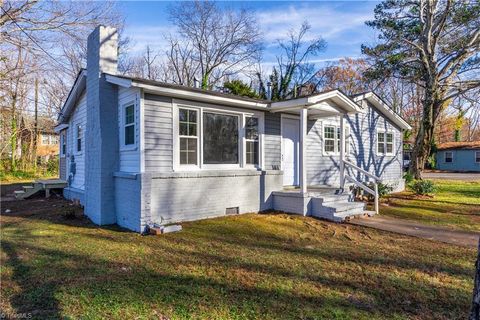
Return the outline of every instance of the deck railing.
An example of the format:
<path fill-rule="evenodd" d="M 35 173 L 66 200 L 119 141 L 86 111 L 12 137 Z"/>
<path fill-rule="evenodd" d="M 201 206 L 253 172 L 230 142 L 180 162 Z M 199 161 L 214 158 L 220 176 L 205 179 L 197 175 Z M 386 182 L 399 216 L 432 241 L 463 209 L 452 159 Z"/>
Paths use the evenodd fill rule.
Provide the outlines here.
<path fill-rule="evenodd" d="M 373 195 L 374 199 L 375 213 L 378 214 L 379 212 L 379 206 L 378 183 L 380 178 L 359 167 L 352 163 L 344 159 L 343 161 L 344 166 L 349 167 L 359 172 L 372 179 L 374 188 L 373 190 L 363 182 L 357 180 L 349 175 L 344 173 L 344 178 L 367 192 Z"/>

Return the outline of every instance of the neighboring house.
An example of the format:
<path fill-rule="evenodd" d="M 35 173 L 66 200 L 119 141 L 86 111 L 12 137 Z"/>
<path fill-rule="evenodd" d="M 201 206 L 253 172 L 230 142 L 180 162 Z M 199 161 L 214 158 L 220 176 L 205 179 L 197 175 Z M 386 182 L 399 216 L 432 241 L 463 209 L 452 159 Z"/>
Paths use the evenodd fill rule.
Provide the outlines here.
<path fill-rule="evenodd" d="M 87 69 L 80 72 L 63 108 L 56 131 L 60 133 L 60 176 L 70 183 L 63 193 L 66 198 L 79 200 L 84 205 L 86 214 L 97 224 L 116 224 L 138 232 L 153 224 L 164 224 L 224 215 L 273 209 L 302 214 L 336 218 L 335 213 L 343 212 L 343 216 L 363 210 L 363 204 L 345 202 L 349 193 L 320 197 L 319 193 L 309 191 L 307 187 L 331 187 L 342 190 L 354 184 L 358 185 L 375 176 L 399 190 L 405 188 L 402 176 L 402 131 L 411 127 L 372 92 L 349 97 L 337 90 L 276 102 L 252 99 L 193 88 L 122 76 L 117 73 L 117 34 L 114 28 L 100 26 L 88 38 Z"/>
<path fill-rule="evenodd" d="M 471 142 L 449 142 L 438 145 L 436 156 L 436 169 L 454 171 L 465 171 L 480 172 L 480 141 L 475 141 Z"/>
<path fill-rule="evenodd" d="M 54 131 L 55 123 L 53 119 L 43 116 L 38 117 L 38 132 L 36 144 L 37 148 L 36 155 L 40 160 L 47 161 L 52 157 L 58 155 L 59 151 L 58 145 L 59 135 Z M 34 128 L 34 118 L 30 116 L 23 116 L 20 122 L 20 130 L 18 145 L 19 143 L 19 151 L 17 152 L 17 156 L 21 156 L 23 152 L 29 153 L 33 147 L 35 137 Z"/>

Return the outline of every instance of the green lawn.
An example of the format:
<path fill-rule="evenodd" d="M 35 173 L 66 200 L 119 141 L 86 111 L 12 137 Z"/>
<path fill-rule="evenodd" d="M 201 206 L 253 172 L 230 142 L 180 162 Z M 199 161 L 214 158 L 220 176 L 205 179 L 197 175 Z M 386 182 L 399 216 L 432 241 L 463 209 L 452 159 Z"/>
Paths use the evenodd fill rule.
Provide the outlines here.
<path fill-rule="evenodd" d="M 460 230 L 475 231 L 480 231 L 480 182 L 434 180 L 438 190 L 433 198 L 423 198 L 419 199 L 408 191 L 403 192 L 390 195 L 384 200 L 380 210 L 381 214 L 394 217 L 418 221 L 426 224 L 442 226 Z"/>
<path fill-rule="evenodd" d="M 67 220 L 60 215 L 68 205 L 65 201 L 38 199 L 2 204 L 2 210 L 11 209 L 12 213 L 1 216 L 1 273 L 2 279 L 0 308 L 7 314 L 30 312 L 33 318 L 132 319 L 396 319 L 465 319 L 468 313 L 473 283 L 475 250 L 350 225 L 329 223 L 306 217 L 277 214 L 250 214 L 186 223 L 182 232 L 160 236 L 142 236 L 115 228 L 97 228 L 84 219 Z"/>

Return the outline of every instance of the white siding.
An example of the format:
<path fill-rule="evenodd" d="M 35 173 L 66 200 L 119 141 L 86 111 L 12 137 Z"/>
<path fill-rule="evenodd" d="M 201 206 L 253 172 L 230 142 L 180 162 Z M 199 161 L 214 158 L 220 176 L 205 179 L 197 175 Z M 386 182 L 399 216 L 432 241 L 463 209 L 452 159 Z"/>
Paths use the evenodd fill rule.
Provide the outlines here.
<path fill-rule="evenodd" d="M 119 87 L 118 98 L 119 102 L 118 106 L 119 140 L 119 171 L 124 172 L 136 173 L 140 172 L 140 95 L 140 89 Z M 135 145 L 124 147 L 124 107 L 132 102 L 135 103 Z"/>
<path fill-rule="evenodd" d="M 67 162 L 66 166 L 67 172 L 67 180 L 71 172 L 71 160 L 73 154 L 75 165 L 75 173 L 71 183 L 71 187 L 82 190 L 85 190 L 85 141 L 86 119 L 86 96 L 84 92 L 79 100 L 69 121 L 69 126 L 67 130 Z M 82 136 L 82 147 L 80 152 L 77 152 L 76 145 L 77 147 L 77 125 L 81 125 L 83 133 Z"/>

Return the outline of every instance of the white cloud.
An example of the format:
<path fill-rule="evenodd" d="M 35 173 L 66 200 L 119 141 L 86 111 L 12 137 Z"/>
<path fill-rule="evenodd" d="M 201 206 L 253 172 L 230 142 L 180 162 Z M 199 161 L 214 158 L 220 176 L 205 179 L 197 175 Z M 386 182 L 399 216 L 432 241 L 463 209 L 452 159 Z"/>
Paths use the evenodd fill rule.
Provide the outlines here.
<path fill-rule="evenodd" d="M 304 21 L 308 21 L 312 28 L 309 34 L 310 38 L 305 40 L 311 40 L 319 35 L 326 40 L 340 40 L 337 38 L 342 32 L 349 31 L 356 31 L 357 28 L 364 26 L 365 21 L 371 19 L 374 14 L 369 7 L 365 12 L 351 11 L 346 11 L 340 6 L 329 4 L 328 6 L 317 2 L 308 2 L 310 3 L 277 7 L 267 11 L 258 12 L 258 19 L 264 33 L 265 41 L 273 43 L 278 39 L 286 38 L 288 30 L 298 30 L 301 25 Z"/>
<path fill-rule="evenodd" d="M 153 51 L 165 51 L 168 46 L 168 42 L 165 37 L 174 33 L 175 29 L 173 26 L 165 25 L 161 26 L 151 25 L 139 25 L 137 26 L 127 27 L 125 30 L 125 35 L 130 38 L 132 42 L 130 46 L 130 53 L 135 54 L 139 54 L 143 52 L 148 44 Z"/>

